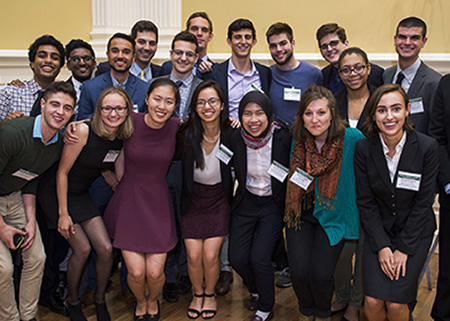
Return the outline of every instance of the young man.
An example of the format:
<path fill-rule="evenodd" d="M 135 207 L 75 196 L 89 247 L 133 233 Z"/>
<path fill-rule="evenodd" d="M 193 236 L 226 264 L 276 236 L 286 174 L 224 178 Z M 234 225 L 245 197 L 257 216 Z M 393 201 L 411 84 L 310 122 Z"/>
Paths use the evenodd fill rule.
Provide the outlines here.
<path fill-rule="evenodd" d="M 194 12 L 188 19 L 186 23 L 186 31 L 191 33 L 197 37 L 198 45 L 198 59 L 193 69 L 193 73 L 197 78 L 202 79 L 203 77 L 203 73 L 210 72 L 212 69 L 213 63 L 207 55 L 207 50 L 208 44 L 214 37 L 213 33 L 213 29 L 212 22 L 206 12 Z M 165 75 L 170 73 L 172 69 L 172 62 L 169 60 L 162 65 L 162 70 L 160 74 Z"/>
<path fill-rule="evenodd" d="M 23 86 L 8 86 L 4 89 L 0 91 L 0 121 L 8 119 L 23 117 L 29 116 L 34 104 L 37 100 L 37 107 L 39 106 L 39 102 L 38 98 L 42 98 L 43 92 L 50 84 L 54 82 L 64 64 L 64 48 L 62 44 L 51 35 L 43 35 L 34 41 L 29 47 L 28 56 L 31 68 L 33 72 L 33 78 L 25 82 Z"/>
<path fill-rule="evenodd" d="M 111 86 L 120 86 L 127 92 L 133 102 L 135 111 L 145 112 L 145 98 L 149 85 L 130 73 L 130 69 L 134 59 L 135 53 L 135 41 L 129 36 L 122 33 L 116 33 L 108 40 L 107 52 L 108 62 L 110 66 L 110 71 L 84 83 L 79 101 L 78 114 L 78 119 L 85 119 L 89 117 L 93 114 L 98 98 L 103 90 Z"/>
<path fill-rule="evenodd" d="M 383 75 L 383 79 L 384 83 L 393 83 L 401 85 L 408 95 L 411 105 L 410 116 L 416 130 L 428 135 L 428 127 L 431 104 L 433 97 L 441 77 L 441 75 L 429 67 L 419 59 L 419 54 L 421 50 L 425 45 L 427 41 L 426 35 L 427 27 L 425 23 L 422 19 L 415 17 L 408 17 L 399 22 L 394 39 L 394 43 L 398 57 L 398 61 L 397 65 L 387 69 Z"/>
<path fill-rule="evenodd" d="M 269 92 L 269 96 L 274 106 L 275 115 L 291 125 L 294 121 L 300 99 L 302 93 L 313 84 L 322 86 L 322 74 L 319 69 L 305 62 L 301 62 L 295 59 L 293 52 L 295 47 L 292 28 L 286 23 L 279 22 L 270 26 L 266 33 L 266 38 L 272 58 L 276 63 L 270 67 L 272 74 L 272 79 Z"/>
<path fill-rule="evenodd" d="M 249 91 L 257 88 L 268 94 L 271 81 L 271 72 L 269 68 L 251 60 L 250 57 L 251 51 L 256 42 L 256 32 L 252 22 L 247 19 L 237 19 L 228 26 L 227 44 L 231 47 L 232 53 L 231 58 L 222 63 L 213 66 L 213 70 L 209 73 L 204 75 L 204 79 L 213 79 L 219 82 L 222 86 L 229 101 L 230 116 L 238 119 L 238 109 L 239 103 L 243 96 Z"/>
<path fill-rule="evenodd" d="M 0 123 L 0 139 L 1 143 L 0 154 L 0 277 L 0 320 L 36 320 L 37 305 L 45 260 L 45 255 L 38 226 L 36 225 L 35 206 L 35 199 L 37 178 L 60 158 L 63 144 L 59 129 L 67 124 L 74 111 L 76 93 L 70 84 L 63 82 L 54 82 L 47 87 L 43 99 L 41 99 L 42 115 L 10 120 Z M 20 247 L 22 249 L 23 267 L 19 293 L 19 311 L 16 304 L 12 274 L 14 269 L 9 249 L 15 249 L 14 240 L 15 233 L 27 238 Z"/>
<path fill-rule="evenodd" d="M 334 94 L 344 89 L 345 87 L 339 76 L 338 67 L 339 57 L 344 50 L 348 48 L 349 44 L 346 34 L 345 29 L 335 23 L 329 23 L 321 26 L 316 32 L 316 36 L 322 57 L 330 64 L 322 69 L 323 79 L 323 86 L 331 90 Z M 369 84 L 377 88 L 383 84 L 382 75 L 384 70 L 379 66 L 371 63 L 371 72 L 368 79 Z"/>
<path fill-rule="evenodd" d="M 130 73 L 142 80 L 149 83 L 153 78 L 160 76 L 161 71 L 161 67 L 150 62 L 155 54 L 157 49 L 158 39 L 158 29 L 152 21 L 148 20 L 140 20 L 133 25 L 131 32 L 131 36 L 135 42 L 135 60 L 131 66 Z M 110 64 L 107 62 L 103 62 L 98 65 L 96 73 L 96 77 L 110 71 Z"/>

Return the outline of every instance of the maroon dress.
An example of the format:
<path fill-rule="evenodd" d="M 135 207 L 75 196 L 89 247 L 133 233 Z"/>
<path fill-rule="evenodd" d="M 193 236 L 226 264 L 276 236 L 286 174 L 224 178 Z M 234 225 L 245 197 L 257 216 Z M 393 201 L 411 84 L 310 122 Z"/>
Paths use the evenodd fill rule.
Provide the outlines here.
<path fill-rule="evenodd" d="M 147 126 L 144 120 L 144 114 L 140 113 L 134 115 L 134 134 L 123 143 L 125 159 L 125 169 L 123 177 L 117 187 L 104 215 L 104 220 L 109 234 L 113 240 L 113 246 L 120 249 L 143 253 L 164 253 L 169 251 L 177 244 L 177 238 L 172 203 L 166 179 L 167 173 L 175 151 L 175 138 L 179 123 L 179 118 L 170 118 L 162 129 L 153 129 Z"/>

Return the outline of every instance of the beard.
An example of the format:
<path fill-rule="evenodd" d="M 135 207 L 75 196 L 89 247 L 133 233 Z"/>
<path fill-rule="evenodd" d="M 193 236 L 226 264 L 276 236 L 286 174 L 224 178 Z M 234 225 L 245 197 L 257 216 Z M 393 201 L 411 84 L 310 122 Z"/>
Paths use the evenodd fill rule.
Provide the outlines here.
<path fill-rule="evenodd" d="M 284 65 L 290 61 L 293 55 L 293 51 L 291 51 L 289 55 L 287 55 L 285 60 L 283 61 L 278 61 L 277 59 L 273 58 L 275 62 L 279 65 Z"/>

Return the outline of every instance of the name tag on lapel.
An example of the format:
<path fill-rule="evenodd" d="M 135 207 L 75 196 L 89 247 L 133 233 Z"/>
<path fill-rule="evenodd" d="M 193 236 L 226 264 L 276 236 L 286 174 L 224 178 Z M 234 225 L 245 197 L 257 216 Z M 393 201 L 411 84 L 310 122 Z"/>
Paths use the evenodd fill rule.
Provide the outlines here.
<path fill-rule="evenodd" d="M 396 188 L 409 190 L 414 191 L 419 191 L 421 179 L 421 174 L 412 173 L 401 171 L 398 172 Z"/>

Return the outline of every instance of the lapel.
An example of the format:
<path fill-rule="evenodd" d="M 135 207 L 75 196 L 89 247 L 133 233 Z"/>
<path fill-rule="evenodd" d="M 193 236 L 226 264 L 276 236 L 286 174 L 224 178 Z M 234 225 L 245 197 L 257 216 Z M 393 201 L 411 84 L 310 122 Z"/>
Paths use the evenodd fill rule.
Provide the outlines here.
<path fill-rule="evenodd" d="M 372 137 L 372 145 L 370 149 L 370 153 L 374 161 L 376 167 L 380 175 L 382 180 L 392 193 L 394 192 L 394 187 L 391 182 L 389 172 L 386 161 L 379 135 L 377 134 Z"/>
<path fill-rule="evenodd" d="M 137 78 L 130 73 L 129 74 L 127 83 L 125 87 L 126 87 L 126 91 L 132 100 L 133 100 L 134 94 L 137 86 L 136 85 Z"/>
<path fill-rule="evenodd" d="M 426 72 L 426 68 L 427 68 L 423 62 L 421 62 L 421 64 L 412 82 L 407 94 L 408 94 L 409 98 L 416 98 L 421 90 L 421 88 L 425 82 Z"/>
<path fill-rule="evenodd" d="M 331 70 L 332 66 L 330 64 L 322 69 L 323 79 L 323 86 L 327 88 L 328 88 L 330 78 Z"/>
<path fill-rule="evenodd" d="M 218 69 L 217 81 L 221 84 L 228 99 L 229 94 L 228 89 L 228 74 L 227 72 L 230 58 L 223 63 L 218 65 L 217 67 Z"/>
<path fill-rule="evenodd" d="M 248 167 L 247 160 L 247 149 L 245 144 L 242 138 L 240 136 L 236 145 L 236 148 L 235 155 L 239 155 L 241 156 L 235 159 L 235 160 L 237 164 L 235 164 L 235 168 L 238 168 L 243 169 L 240 176 L 239 181 L 240 183 L 245 185 L 247 174 L 247 165 Z"/>
<path fill-rule="evenodd" d="M 283 141 L 282 132 L 283 131 L 279 130 L 274 132 L 272 146 L 272 153 L 271 157 L 272 163 L 275 159 L 276 160 L 280 163 L 282 163 L 280 158 L 283 154 L 284 156 L 284 151 L 286 147 Z M 272 190 L 272 194 L 274 195 L 278 194 L 278 189 L 283 186 L 283 183 L 282 183 L 272 176 L 271 179 Z M 289 167 L 289 164 L 281 164 L 283 165 Z"/>
<path fill-rule="evenodd" d="M 188 115 L 190 111 L 189 110 L 190 105 L 193 93 L 198 85 L 198 83 L 199 85 L 202 81 L 194 75 L 192 83 L 191 82 L 191 87 L 189 91 L 188 97 L 186 103 L 185 115 L 182 116 L 184 116 Z"/>
<path fill-rule="evenodd" d="M 396 65 L 385 70 L 383 74 L 383 80 L 384 84 L 391 84 L 393 82 L 393 78 L 395 74 L 397 66 L 396 68 Z"/>
<path fill-rule="evenodd" d="M 410 170 L 417 155 L 417 151 L 418 145 L 416 132 L 415 134 L 414 130 L 411 134 L 407 134 L 406 142 L 403 149 L 399 162 L 394 182 L 396 184 L 397 175 L 399 170 L 403 170 L 408 171 Z"/>

